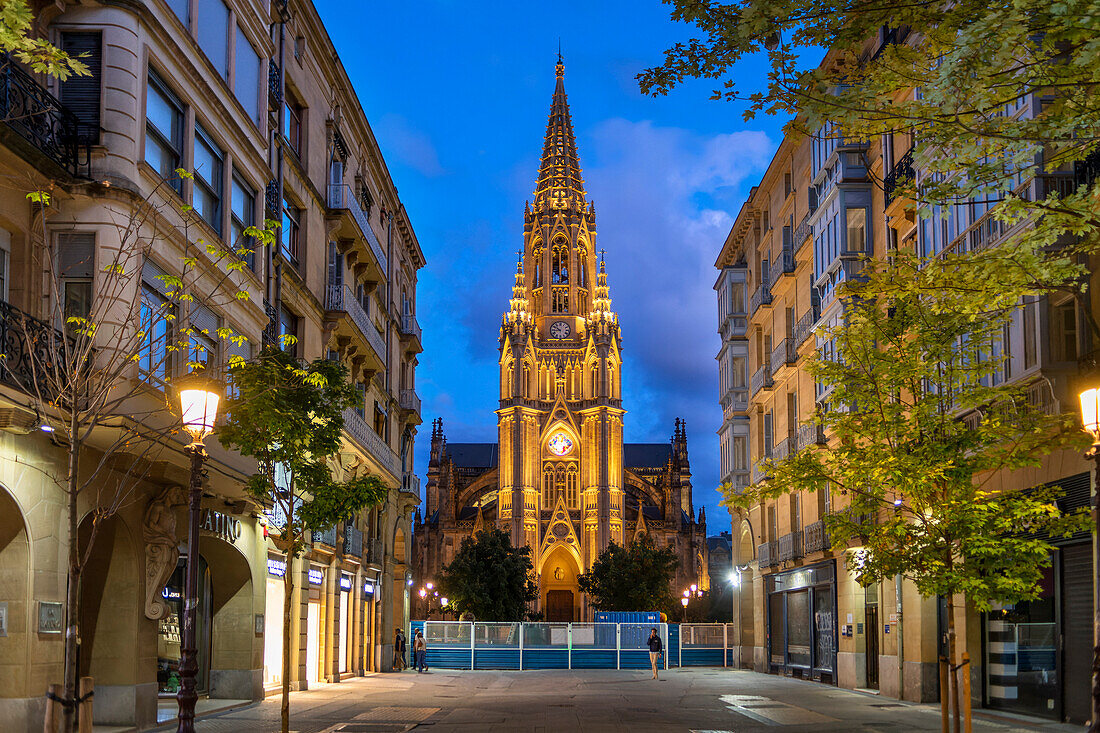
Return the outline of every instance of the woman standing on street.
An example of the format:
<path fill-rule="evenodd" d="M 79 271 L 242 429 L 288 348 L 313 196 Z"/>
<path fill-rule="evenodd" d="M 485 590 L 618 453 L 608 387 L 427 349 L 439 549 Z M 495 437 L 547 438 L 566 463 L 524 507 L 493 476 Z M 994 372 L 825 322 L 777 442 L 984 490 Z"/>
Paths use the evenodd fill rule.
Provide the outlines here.
<path fill-rule="evenodd" d="M 653 679 L 658 679 L 658 663 L 663 651 L 662 642 L 656 628 L 652 628 L 650 636 L 647 643 L 649 648 L 653 675 Z"/>
<path fill-rule="evenodd" d="M 418 673 L 423 673 L 426 666 L 426 657 L 427 645 L 421 630 L 417 629 L 414 641 L 414 658 Z"/>
<path fill-rule="evenodd" d="M 399 628 L 395 630 L 394 653 L 393 667 L 395 671 L 402 672 L 406 667 L 406 660 L 405 656 L 406 648 L 406 640 L 402 630 Z"/>

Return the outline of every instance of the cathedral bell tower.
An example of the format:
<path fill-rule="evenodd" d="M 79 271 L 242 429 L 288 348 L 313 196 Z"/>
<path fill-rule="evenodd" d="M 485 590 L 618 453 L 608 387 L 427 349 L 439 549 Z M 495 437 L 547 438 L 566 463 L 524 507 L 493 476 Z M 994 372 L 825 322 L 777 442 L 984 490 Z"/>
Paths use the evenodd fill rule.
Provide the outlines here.
<path fill-rule="evenodd" d="M 611 541 L 623 544 L 623 471 L 621 385 L 621 339 L 617 315 L 612 308 L 605 263 L 595 258 L 595 207 L 587 201 L 564 85 L 564 67 L 559 54 L 555 86 L 533 200 L 524 207 L 524 243 L 507 312 L 503 316 L 500 337 L 500 371 L 498 521 L 501 528 L 510 531 L 514 543 L 530 545 L 540 581 L 542 609 L 564 618 L 567 602 L 572 604 L 573 616 L 583 614 L 575 579 Z"/>

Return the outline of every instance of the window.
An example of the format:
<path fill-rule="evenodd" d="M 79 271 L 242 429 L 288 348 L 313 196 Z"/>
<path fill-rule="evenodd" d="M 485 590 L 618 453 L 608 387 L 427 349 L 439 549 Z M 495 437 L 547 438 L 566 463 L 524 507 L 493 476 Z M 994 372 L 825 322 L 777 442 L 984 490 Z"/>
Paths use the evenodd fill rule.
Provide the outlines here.
<path fill-rule="evenodd" d="M 578 508 L 578 472 L 576 464 L 570 464 L 567 472 L 566 481 L 566 503 L 568 508 L 573 509 Z"/>
<path fill-rule="evenodd" d="M 11 238 L 11 233 L 4 229 L 0 229 L 0 300 L 7 302 L 9 299 L 9 294 Z"/>
<path fill-rule="evenodd" d="M 72 75 L 60 85 L 60 100 L 68 109 L 76 115 L 78 122 L 78 134 L 81 140 L 91 144 L 98 144 L 100 137 L 100 109 L 102 66 L 102 35 L 97 32 L 76 32 L 66 31 L 61 34 L 61 49 L 72 56 L 77 57 L 88 67 L 88 75 Z"/>
<path fill-rule="evenodd" d="M 731 358 L 731 388 L 745 388 L 746 384 L 746 373 L 747 369 L 746 358 L 743 356 L 736 356 Z"/>
<path fill-rule="evenodd" d="M 228 64 L 229 10 L 223 0 L 197 0 L 198 19 L 197 30 L 198 43 L 210 62 L 223 78 L 228 79 Z"/>
<path fill-rule="evenodd" d="M 207 369 L 217 364 L 217 330 L 219 326 L 219 318 L 209 309 L 203 306 L 193 305 L 190 317 L 188 345 L 188 360 L 190 369 Z"/>
<path fill-rule="evenodd" d="M 378 436 L 384 440 L 388 440 L 387 431 L 387 423 L 388 425 L 387 415 L 378 402 L 375 402 L 374 411 L 374 430 Z"/>
<path fill-rule="evenodd" d="M 169 340 L 171 333 L 171 305 L 168 299 L 163 293 L 164 283 L 158 278 L 164 274 L 148 262 L 144 267 L 140 309 L 140 320 L 143 337 L 139 357 L 139 371 L 145 380 L 161 385 L 167 378 L 170 371 Z"/>
<path fill-rule="evenodd" d="M 296 315 L 284 306 L 280 309 L 277 338 L 276 342 L 279 347 L 294 354 L 298 354 L 297 342 L 296 340 L 292 343 L 286 342 L 282 337 L 287 336 L 292 337 L 297 340 L 299 319 Z"/>
<path fill-rule="evenodd" d="M 567 247 L 563 244 L 555 244 L 552 253 L 552 283 L 557 284 L 567 284 L 569 281 L 569 274 L 568 270 L 569 266 L 569 252 Z"/>
<path fill-rule="evenodd" d="M 1053 335 L 1052 344 L 1056 353 L 1052 356 L 1055 361 L 1075 361 L 1077 356 L 1076 302 L 1071 298 L 1063 302 L 1052 306 L 1051 313 Z"/>
<path fill-rule="evenodd" d="M 282 230 L 280 240 L 283 255 L 294 264 L 298 263 L 300 231 L 300 219 L 301 211 L 284 199 L 283 207 Z"/>
<path fill-rule="evenodd" d="M 178 193 L 182 192 L 182 182 L 174 171 L 180 167 L 182 157 L 183 119 L 183 106 L 156 74 L 150 73 L 147 86 L 145 159 Z"/>
<path fill-rule="evenodd" d="M 254 225 L 257 193 L 248 183 L 235 174 L 232 180 L 231 203 L 231 240 L 230 245 L 247 264 L 250 269 L 255 270 L 256 259 L 254 249 L 256 244 L 252 237 L 246 237 L 245 230 Z"/>
<path fill-rule="evenodd" d="M 355 408 L 355 412 L 362 418 L 365 419 L 366 389 L 366 384 L 362 382 L 357 382 L 355 386 L 356 387 L 357 401 Z"/>
<path fill-rule="evenodd" d="M 195 125 L 193 207 L 196 213 L 221 236 L 222 230 L 222 208 L 224 155 L 201 126 Z"/>
<path fill-rule="evenodd" d="M 64 233 L 58 235 L 58 246 L 59 268 L 63 316 L 67 322 L 69 318 L 87 318 L 91 312 L 92 286 L 93 282 L 95 237 L 93 233 Z"/>
<path fill-rule="evenodd" d="M 296 155 L 301 155 L 303 109 L 292 96 L 288 89 L 285 99 L 285 115 L 283 133 L 287 143 Z"/>
<path fill-rule="evenodd" d="M 545 464 L 542 477 L 542 508 L 547 509 L 552 509 L 552 504 L 553 498 L 552 494 L 553 490 L 553 468 L 551 464 Z"/>
<path fill-rule="evenodd" d="M 189 0 L 167 0 L 167 3 L 186 28 L 189 27 L 189 21 L 190 17 L 189 12 L 189 8 L 190 4 Z"/>
<path fill-rule="evenodd" d="M 792 177 L 790 172 L 786 172 L 784 175 L 784 198 L 789 197 L 792 191 Z"/>
<path fill-rule="evenodd" d="M 846 213 L 847 235 L 847 251 L 860 252 L 864 251 L 866 244 L 866 209 L 862 208 L 847 208 Z"/>
<path fill-rule="evenodd" d="M 733 441 L 733 470 L 738 471 L 743 471 L 748 470 L 748 453 L 747 436 L 734 436 Z"/>
<path fill-rule="evenodd" d="M 1036 335 L 1036 316 L 1035 312 L 1036 306 L 1036 301 L 1026 301 L 1023 307 L 1024 363 L 1024 369 L 1026 370 L 1035 366 L 1037 362 Z"/>
<path fill-rule="evenodd" d="M 234 93 L 253 121 L 259 122 L 260 118 L 259 99 L 260 58 L 239 24 L 236 29 L 234 71 Z"/>
<path fill-rule="evenodd" d="M 739 314 L 747 312 L 746 306 L 745 283 L 741 282 L 734 282 L 731 284 L 730 297 L 730 312 Z"/>

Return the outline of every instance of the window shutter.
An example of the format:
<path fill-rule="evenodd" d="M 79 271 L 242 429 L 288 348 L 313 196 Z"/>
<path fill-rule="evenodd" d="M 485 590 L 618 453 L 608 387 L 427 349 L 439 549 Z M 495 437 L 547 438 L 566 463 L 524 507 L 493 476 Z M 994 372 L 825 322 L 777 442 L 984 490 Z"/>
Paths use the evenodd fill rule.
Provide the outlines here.
<path fill-rule="evenodd" d="M 165 272 L 153 262 L 146 260 L 143 266 L 142 277 L 143 283 L 151 289 L 163 295 L 167 296 L 168 288 L 163 279 Z"/>
<path fill-rule="evenodd" d="M 192 309 L 190 316 L 190 323 L 192 328 L 200 332 L 206 332 L 209 337 L 217 339 L 216 332 L 219 326 L 219 320 L 216 314 L 206 307 L 195 305 Z"/>
<path fill-rule="evenodd" d="M 93 276 L 94 263 L 95 235 L 89 232 L 80 232 L 76 233 L 62 233 L 58 235 L 59 261 L 59 267 L 61 278 L 89 278 Z"/>
<path fill-rule="evenodd" d="M 61 37 L 61 49 L 70 55 L 76 57 L 88 67 L 88 75 L 72 75 L 65 81 L 60 84 L 60 101 L 78 118 L 78 133 L 82 141 L 92 144 L 98 144 L 100 139 L 100 109 L 102 66 L 102 35 L 97 32 L 62 32 Z"/>

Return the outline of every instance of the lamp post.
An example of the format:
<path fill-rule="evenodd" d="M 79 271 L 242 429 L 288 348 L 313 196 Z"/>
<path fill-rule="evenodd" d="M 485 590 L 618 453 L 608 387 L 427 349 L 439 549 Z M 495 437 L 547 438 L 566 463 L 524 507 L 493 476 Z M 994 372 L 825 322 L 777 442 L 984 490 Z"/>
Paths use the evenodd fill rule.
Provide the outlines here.
<path fill-rule="evenodd" d="M 1080 392 L 1081 415 L 1084 428 L 1093 438 L 1093 445 L 1087 456 L 1096 463 L 1096 485 L 1100 491 L 1100 389 L 1092 388 Z M 1094 600 L 1094 650 L 1092 682 L 1093 686 L 1092 694 L 1093 698 L 1090 733 L 1100 733 L 1100 594 Z M 1092 509 L 1097 532 L 1100 533 L 1100 501 Z M 1095 592 L 1100 593 L 1100 584 Z"/>
<path fill-rule="evenodd" d="M 689 603 L 689 598 L 685 595 L 681 600 L 681 603 L 683 607 L 683 623 L 686 623 L 686 617 L 687 607 Z"/>
<path fill-rule="evenodd" d="M 190 457 L 189 518 L 181 656 L 179 665 L 180 687 L 177 695 L 178 705 L 178 733 L 194 733 L 194 720 L 197 697 L 196 682 L 198 667 L 196 631 L 200 510 L 202 494 L 203 461 L 206 453 L 203 441 L 213 430 L 217 414 L 220 396 L 213 383 L 203 376 L 192 374 L 179 380 L 178 387 L 183 428 L 191 436 L 191 442 L 185 449 Z"/>

